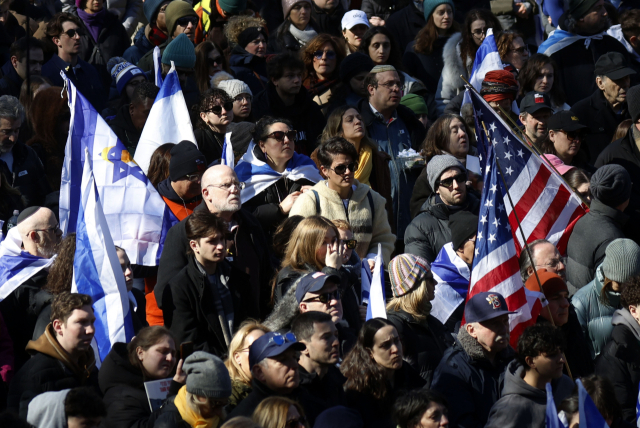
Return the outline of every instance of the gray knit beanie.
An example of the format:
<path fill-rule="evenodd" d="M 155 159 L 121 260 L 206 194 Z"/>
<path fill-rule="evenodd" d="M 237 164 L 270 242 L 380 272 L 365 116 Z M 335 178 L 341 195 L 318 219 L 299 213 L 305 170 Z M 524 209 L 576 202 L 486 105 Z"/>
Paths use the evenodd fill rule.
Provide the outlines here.
<path fill-rule="evenodd" d="M 432 158 L 427 165 L 427 175 L 429 184 L 434 192 L 436 191 L 436 183 L 445 170 L 452 167 L 457 167 L 464 173 L 466 172 L 466 168 L 456 158 L 451 155 L 446 154 L 444 155 L 437 155 Z"/>
<path fill-rule="evenodd" d="M 640 274 L 640 246 L 630 239 L 620 238 L 610 242 L 605 251 L 605 257 L 603 263 L 603 272 L 606 278 L 621 283 L 628 281 L 632 277 Z"/>
<path fill-rule="evenodd" d="M 183 370 L 187 375 L 187 379 L 186 384 L 187 388 L 187 392 L 200 396 L 215 398 L 228 398 L 232 392 L 231 380 L 227 369 L 221 359 L 214 355 L 203 351 L 196 351 L 186 359 L 183 365 Z"/>
<path fill-rule="evenodd" d="M 609 207 L 616 207 L 630 198 L 632 185 L 630 176 L 627 170 L 622 166 L 614 164 L 599 167 L 592 177 L 590 183 L 590 189 L 593 197 Z"/>
<path fill-rule="evenodd" d="M 640 85 L 637 85 L 630 88 L 627 92 L 627 98 L 626 98 L 629 111 L 633 123 L 636 123 L 640 117 Z"/>

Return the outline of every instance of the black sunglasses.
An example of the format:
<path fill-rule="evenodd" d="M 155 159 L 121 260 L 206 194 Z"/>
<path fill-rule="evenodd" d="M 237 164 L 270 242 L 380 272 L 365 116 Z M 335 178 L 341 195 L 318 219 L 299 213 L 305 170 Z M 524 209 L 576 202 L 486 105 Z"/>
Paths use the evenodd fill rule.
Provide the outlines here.
<path fill-rule="evenodd" d="M 80 29 L 79 28 L 77 29 L 70 29 L 64 32 L 69 38 L 74 38 L 76 34 L 80 37 L 84 36 L 85 33 Z"/>
<path fill-rule="evenodd" d="M 187 27 L 190 22 L 193 26 L 194 26 L 198 25 L 199 17 L 187 16 L 181 18 L 176 21 L 176 24 L 183 27 Z"/>
<path fill-rule="evenodd" d="M 582 141 L 584 140 L 586 136 L 586 132 L 582 131 L 568 131 L 570 132 L 562 131 L 566 134 L 569 141 L 573 141 L 577 139 L 581 140 Z"/>
<path fill-rule="evenodd" d="M 355 172 L 358 168 L 358 164 L 357 162 L 353 162 L 349 164 L 342 164 L 338 165 L 334 168 L 329 168 L 329 169 L 334 171 L 337 175 L 342 175 L 346 173 L 347 169 L 351 172 Z"/>
<path fill-rule="evenodd" d="M 439 185 L 448 188 L 450 188 L 453 184 L 454 179 L 458 184 L 459 185 L 466 182 L 467 178 L 466 174 L 458 174 L 458 175 L 446 179 L 440 180 Z"/>
<path fill-rule="evenodd" d="M 355 239 L 350 239 L 348 240 L 343 240 L 343 242 L 346 246 L 347 249 L 351 249 L 352 250 L 356 248 L 357 244 L 358 241 Z"/>
<path fill-rule="evenodd" d="M 325 51 L 321 50 L 317 50 L 313 54 L 315 58 L 319 60 L 322 59 L 325 54 L 327 59 L 334 59 L 336 56 L 336 52 L 332 50 Z"/>
<path fill-rule="evenodd" d="M 338 290 L 335 290 L 337 291 L 323 293 L 317 296 L 303 301 L 304 302 L 318 301 L 321 303 L 326 304 L 333 300 L 337 300 L 338 301 L 342 299 Z"/>
<path fill-rule="evenodd" d="M 297 131 L 293 130 L 291 130 L 286 132 L 282 131 L 276 131 L 269 134 L 262 139 L 263 141 L 269 138 L 273 138 L 277 141 L 281 143 L 284 142 L 285 135 L 290 141 L 296 141 L 297 137 Z"/>
<path fill-rule="evenodd" d="M 216 65 L 222 65 L 222 57 L 220 56 L 212 58 L 207 58 L 207 60 L 208 66 L 213 67 Z"/>
<path fill-rule="evenodd" d="M 220 105 L 213 106 L 209 109 L 204 112 L 211 112 L 216 115 L 220 116 L 222 112 L 222 108 L 227 111 L 231 111 L 233 108 L 233 102 L 229 101 L 228 101 L 223 104 L 223 106 L 218 106 Z"/>

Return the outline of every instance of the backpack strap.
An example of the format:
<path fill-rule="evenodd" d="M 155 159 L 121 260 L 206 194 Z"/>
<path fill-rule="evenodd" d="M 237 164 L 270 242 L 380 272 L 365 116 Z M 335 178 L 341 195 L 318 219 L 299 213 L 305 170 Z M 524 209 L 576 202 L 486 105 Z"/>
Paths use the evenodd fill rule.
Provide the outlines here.
<path fill-rule="evenodd" d="M 311 189 L 315 197 L 316 213 L 316 215 L 321 215 L 321 209 L 320 204 L 318 191 Z"/>
<path fill-rule="evenodd" d="M 372 191 L 368 191 L 367 196 L 370 205 L 372 220 L 372 229 L 375 223 L 374 221 L 375 219 L 375 211 L 373 198 L 371 192 Z"/>

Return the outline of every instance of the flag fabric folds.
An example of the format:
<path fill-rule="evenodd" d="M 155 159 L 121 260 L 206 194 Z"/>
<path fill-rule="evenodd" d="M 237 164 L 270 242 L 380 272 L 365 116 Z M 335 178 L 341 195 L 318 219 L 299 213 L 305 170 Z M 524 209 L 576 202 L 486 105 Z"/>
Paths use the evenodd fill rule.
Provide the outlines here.
<path fill-rule="evenodd" d="M 383 271 L 383 261 L 381 244 L 378 244 L 378 252 L 375 258 L 375 266 L 371 281 L 369 301 L 367 308 L 366 320 L 374 318 L 387 318 L 386 313 Z"/>
<path fill-rule="evenodd" d="M 226 165 L 234 169 L 235 163 L 235 159 L 231 142 L 231 132 L 227 132 L 225 136 L 222 152 L 221 164 Z"/>
<path fill-rule="evenodd" d="M 580 428 L 609 428 L 608 425 L 584 387 L 580 379 L 576 379 L 576 383 L 578 387 L 579 397 L 579 424 Z"/>
<path fill-rule="evenodd" d="M 62 231 L 65 235 L 76 230 L 77 219 L 81 201 L 81 183 L 85 159 L 84 155 L 85 149 L 89 152 L 89 161 L 105 216 L 107 220 L 113 241 L 125 250 L 132 263 L 149 266 L 155 266 L 159 260 L 165 236 L 169 229 L 177 220 L 138 165 L 131 159 L 131 155 L 109 127 L 87 100 L 64 75 L 66 84 L 71 114 L 69 136 L 66 145 L 60 192 L 60 222 Z"/>
<path fill-rule="evenodd" d="M 557 410 L 555 404 L 552 391 L 552 387 L 550 383 L 547 383 L 545 387 L 547 396 L 547 403 L 545 413 L 545 428 L 565 428 L 563 423 L 559 419 Z"/>
<path fill-rule="evenodd" d="M 435 295 L 432 305 L 431 315 L 444 324 L 458 307 L 464 302 L 468 289 L 471 272 L 468 266 L 463 260 L 458 257 L 453 249 L 453 245 L 450 241 L 442 248 L 434 261 L 431 265 L 431 271 L 436 282 Z"/>
<path fill-rule="evenodd" d="M 236 166 L 235 171 L 240 181 L 245 183 L 245 187 L 241 192 L 241 203 L 245 203 L 283 177 L 296 181 L 299 179 L 304 178 L 316 183 L 322 179 L 315 164 L 309 157 L 294 152 L 292 158 L 290 159 L 284 172 L 280 173 L 274 170 L 265 162 L 257 158 L 254 153 L 255 144 L 252 140 L 246 152 L 242 157 Z"/>
<path fill-rule="evenodd" d="M 188 110 L 182 92 L 177 73 L 173 64 L 167 75 L 153 104 L 135 152 L 134 160 L 147 175 L 152 154 L 160 145 L 170 142 L 177 144 L 184 140 L 191 141 L 197 146 Z"/>
<path fill-rule="evenodd" d="M 134 334 L 125 280 L 98 194 L 89 156 L 89 152 L 87 148 L 81 184 L 81 202 L 77 219 L 76 234 L 76 248 L 73 265 L 73 273 L 72 292 L 86 294 L 92 297 L 95 318 L 95 336 L 100 361 L 104 360 L 113 345 L 118 342 L 129 343 Z"/>

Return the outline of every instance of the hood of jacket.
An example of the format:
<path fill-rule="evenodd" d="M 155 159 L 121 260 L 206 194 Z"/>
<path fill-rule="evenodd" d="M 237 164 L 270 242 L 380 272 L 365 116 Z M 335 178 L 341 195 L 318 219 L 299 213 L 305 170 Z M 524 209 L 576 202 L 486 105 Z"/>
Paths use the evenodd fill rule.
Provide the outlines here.
<path fill-rule="evenodd" d="M 99 383 L 102 393 L 105 394 L 110 388 L 120 385 L 126 385 L 138 389 L 144 390 L 144 379 L 141 371 L 129 363 L 127 348 L 127 344 L 123 343 L 115 343 L 111 350 L 103 362 L 99 372 Z"/>
<path fill-rule="evenodd" d="M 190 203 L 195 202 L 201 199 L 200 195 L 188 200 L 184 200 L 179 197 L 171 185 L 171 178 L 167 178 L 158 184 L 158 193 L 163 197 L 165 197 L 171 201 L 180 204 L 184 203 L 186 204 Z"/>
<path fill-rule="evenodd" d="M 299 306 L 295 294 L 299 282 L 303 275 L 301 274 L 293 283 L 284 295 L 275 305 L 273 310 L 264 323 L 271 331 L 279 331 L 286 330 L 288 331 L 294 318 L 299 314 Z"/>
<path fill-rule="evenodd" d="M 546 406 L 547 395 L 545 390 L 541 390 L 526 383 L 524 379 L 525 368 L 518 361 L 513 361 L 508 364 L 505 374 L 504 386 L 501 397 L 512 395 L 517 395 L 521 397 L 532 401 L 539 405 Z M 558 404 L 565 398 L 571 395 L 575 383 L 566 375 L 562 375 L 560 378 L 552 380 L 551 384 L 554 397 L 554 401 Z"/>
<path fill-rule="evenodd" d="M 67 427 L 67 420 L 64 403 L 67 395 L 71 389 L 65 389 L 60 391 L 46 392 L 37 396 L 29 403 L 28 407 L 27 422 L 39 428 L 54 428 Z"/>
<path fill-rule="evenodd" d="M 612 318 L 612 325 L 622 325 L 627 327 L 633 334 L 636 340 L 640 341 L 640 324 L 637 322 L 626 308 L 624 308 L 615 311 Z"/>

